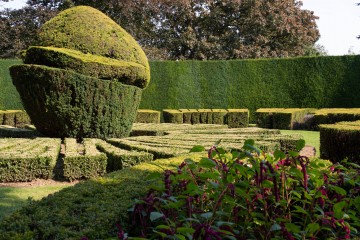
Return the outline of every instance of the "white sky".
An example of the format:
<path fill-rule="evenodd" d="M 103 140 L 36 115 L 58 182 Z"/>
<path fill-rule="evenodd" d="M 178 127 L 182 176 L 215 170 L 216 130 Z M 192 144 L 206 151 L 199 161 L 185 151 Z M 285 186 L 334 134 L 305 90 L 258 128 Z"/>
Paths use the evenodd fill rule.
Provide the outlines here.
<path fill-rule="evenodd" d="M 323 45 L 327 51 L 329 55 L 346 55 L 349 50 L 353 53 L 360 54 L 360 39 L 355 38 L 360 34 L 360 6 L 356 6 L 356 2 L 360 2 L 360 0 L 303 0 L 303 9 L 313 10 L 316 16 L 321 18 L 317 20 L 317 24 L 320 31 L 321 37 L 317 43 Z M 19 8 L 25 5 L 26 0 L 14 0 L 7 3 L 0 2 L 0 10 L 5 7 L 14 8 Z"/>

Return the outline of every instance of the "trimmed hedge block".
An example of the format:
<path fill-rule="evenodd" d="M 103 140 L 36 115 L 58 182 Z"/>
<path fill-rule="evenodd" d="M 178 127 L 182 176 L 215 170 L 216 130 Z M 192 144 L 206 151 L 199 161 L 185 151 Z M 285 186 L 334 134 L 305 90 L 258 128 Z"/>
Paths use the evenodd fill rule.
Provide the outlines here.
<path fill-rule="evenodd" d="M 184 121 L 183 113 L 181 111 L 172 109 L 164 109 L 163 111 L 163 115 L 165 123 L 171 123 L 182 124 Z"/>
<path fill-rule="evenodd" d="M 333 124 L 338 122 L 347 121 L 353 121 L 360 120 L 360 108 L 325 108 L 323 109 L 318 109 L 311 112 L 313 115 L 313 120 L 311 126 L 312 129 L 318 130 L 320 124 Z"/>
<path fill-rule="evenodd" d="M 212 109 L 212 124 L 214 124 L 221 125 L 225 123 L 225 117 L 227 113 L 227 110 L 223 109 Z"/>
<path fill-rule="evenodd" d="M 188 110 L 192 112 L 191 117 L 191 123 L 194 124 L 198 124 L 202 123 L 200 121 L 200 112 L 196 109 L 190 109 Z"/>
<path fill-rule="evenodd" d="M 33 138 L 37 136 L 39 136 L 38 132 L 28 129 L 16 128 L 11 126 L 5 125 L 0 125 L 0 137 L 11 138 Z"/>
<path fill-rule="evenodd" d="M 98 151 L 96 147 L 96 139 L 84 139 L 83 143 L 77 143 L 76 139 L 72 138 L 65 138 L 65 150 L 66 148 L 65 156 L 63 159 L 63 175 L 65 179 L 72 181 L 76 179 L 88 179 L 93 177 L 102 176 L 106 173 L 107 158 L 105 154 Z"/>
<path fill-rule="evenodd" d="M 160 123 L 160 111 L 151 110 L 139 109 L 137 112 L 136 118 L 135 121 L 137 123 L 153 123 L 157 124 Z"/>
<path fill-rule="evenodd" d="M 5 125 L 15 127 L 23 128 L 26 124 L 30 124 L 31 122 L 30 118 L 26 112 L 22 110 L 0 110 L 0 125 Z"/>
<path fill-rule="evenodd" d="M 249 110 L 247 109 L 227 109 L 226 119 L 225 123 L 230 127 L 228 128 L 244 128 L 248 127 L 249 121 Z"/>
<path fill-rule="evenodd" d="M 353 122 L 341 122 L 334 124 L 323 124 L 319 126 L 320 132 L 320 157 L 323 159 L 327 159 L 335 163 L 340 162 L 346 158 L 348 159 L 348 161 L 360 164 L 360 121 Z"/>
<path fill-rule="evenodd" d="M 114 146 L 106 142 L 101 140 L 97 140 L 96 143 L 97 148 L 102 152 L 106 153 L 107 159 L 107 172 L 110 172 L 119 170 L 136 165 L 143 162 L 152 161 L 153 159 L 153 154 L 145 152 L 128 151 Z"/>
<path fill-rule="evenodd" d="M 255 113 L 256 118 L 258 127 L 266 128 L 279 129 L 302 129 L 305 122 L 305 116 L 312 110 L 307 108 L 265 108 L 263 109 L 258 109 Z"/>
<path fill-rule="evenodd" d="M 3 111 L 3 121 L 2 125 L 6 125 L 15 127 L 16 123 L 15 125 L 15 116 L 16 112 L 20 111 L 18 110 L 7 110 Z"/>
<path fill-rule="evenodd" d="M 31 124 L 31 120 L 28 114 L 24 111 L 19 111 L 15 113 L 15 126 L 18 128 L 23 128 L 27 125 Z"/>
<path fill-rule="evenodd" d="M 212 121 L 212 114 L 211 109 L 198 109 L 198 111 L 200 115 L 200 123 L 203 124 L 208 124 L 210 119 L 211 123 Z"/>
<path fill-rule="evenodd" d="M 179 109 L 179 111 L 183 113 L 183 123 L 187 124 L 191 124 L 192 122 L 192 112 L 194 112 L 188 109 Z"/>
<path fill-rule="evenodd" d="M 37 178 L 48 179 L 53 178 L 53 171 L 59 154 L 61 139 L 49 138 L 22 139 L 10 138 L 0 138 L 0 182 L 22 182 L 31 181 Z"/>

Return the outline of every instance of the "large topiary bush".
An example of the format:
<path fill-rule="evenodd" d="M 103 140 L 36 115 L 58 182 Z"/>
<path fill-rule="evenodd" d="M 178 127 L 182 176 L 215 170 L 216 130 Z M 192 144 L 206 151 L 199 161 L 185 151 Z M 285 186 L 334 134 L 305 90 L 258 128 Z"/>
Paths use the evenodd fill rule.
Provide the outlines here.
<path fill-rule="evenodd" d="M 63 11 L 49 21 L 45 23 L 39 32 L 36 44 L 27 50 L 24 59 L 25 64 L 12 66 L 10 72 L 15 86 L 20 94 L 24 106 L 36 128 L 45 135 L 53 137 L 74 137 L 78 138 L 91 137 L 123 137 L 129 135 L 141 98 L 142 89 L 146 87 L 150 79 L 150 70 L 146 56 L 139 45 L 126 31 L 105 15 L 97 10 L 86 6 L 79 6 Z"/>

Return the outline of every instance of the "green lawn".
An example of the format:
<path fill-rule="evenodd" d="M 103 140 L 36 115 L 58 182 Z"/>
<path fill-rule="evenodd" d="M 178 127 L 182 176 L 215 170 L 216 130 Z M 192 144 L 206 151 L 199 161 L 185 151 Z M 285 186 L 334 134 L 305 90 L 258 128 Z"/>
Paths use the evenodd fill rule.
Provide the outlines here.
<path fill-rule="evenodd" d="M 34 200 L 38 200 L 62 189 L 68 186 L 65 185 L 59 185 L 55 186 L 44 186 L 22 187 L 0 187 L 0 220 L 5 216 L 13 212 L 17 209 L 26 204 L 29 198 L 33 198 Z"/>
<path fill-rule="evenodd" d="M 313 131 L 295 130 L 280 130 L 282 134 L 300 134 L 303 136 L 306 143 L 306 145 L 310 145 L 315 147 L 316 149 L 316 156 L 319 157 L 320 155 L 320 132 L 318 131 Z"/>

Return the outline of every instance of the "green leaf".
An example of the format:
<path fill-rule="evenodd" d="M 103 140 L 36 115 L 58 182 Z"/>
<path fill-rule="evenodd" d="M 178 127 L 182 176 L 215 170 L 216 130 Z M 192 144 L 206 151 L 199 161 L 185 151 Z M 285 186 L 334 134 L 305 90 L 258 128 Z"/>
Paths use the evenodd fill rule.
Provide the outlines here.
<path fill-rule="evenodd" d="M 340 194 L 341 195 L 346 195 L 347 194 L 346 190 L 343 189 L 343 188 L 336 186 L 331 186 L 332 189 L 336 191 L 336 193 Z"/>
<path fill-rule="evenodd" d="M 163 217 L 165 215 L 159 212 L 151 212 L 150 215 L 150 220 L 153 221 L 157 220 L 158 219 Z"/>
<path fill-rule="evenodd" d="M 278 224 L 276 223 L 272 225 L 270 229 L 270 233 L 272 231 L 276 231 L 281 230 L 281 226 Z"/>
<path fill-rule="evenodd" d="M 159 234 L 162 238 L 166 238 L 167 236 L 168 235 L 162 232 L 156 231 L 154 230 L 155 233 Z"/>
<path fill-rule="evenodd" d="M 272 188 L 273 186 L 273 182 L 268 180 L 264 180 L 262 183 L 262 186 L 265 188 Z"/>
<path fill-rule="evenodd" d="M 160 225 L 156 226 L 156 229 L 170 229 L 170 227 L 166 225 Z"/>
<path fill-rule="evenodd" d="M 297 141 L 296 146 L 296 150 L 299 151 L 305 147 L 305 140 L 303 139 L 301 139 Z"/>
<path fill-rule="evenodd" d="M 201 152 L 205 151 L 205 148 L 203 146 L 197 145 L 198 146 L 194 146 L 190 151 L 191 152 Z"/>
<path fill-rule="evenodd" d="M 244 146 L 247 145 L 254 146 L 255 142 L 253 139 L 248 139 L 244 142 Z"/>
<path fill-rule="evenodd" d="M 295 157 L 299 156 L 299 152 L 293 151 L 289 151 L 288 153 L 290 157 Z"/>
<path fill-rule="evenodd" d="M 340 201 L 342 202 L 339 202 L 335 204 L 334 204 L 333 208 L 334 212 L 334 217 L 338 219 L 339 219 L 343 218 L 343 214 L 344 214 L 342 210 L 346 205 L 347 203 L 344 201 Z"/>
<path fill-rule="evenodd" d="M 279 150 L 275 150 L 274 152 L 274 156 L 276 160 L 278 159 L 282 159 L 286 158 L 285 152 L 284 154 L 283 152 Z"/>
<path fill-rule="evenodd" d="M 199 167 L 208 168 L 214 168 L 216 165 L 216 163 L 212 160 L 208 158 L 202 158 L 199 163 Z"/>
<path fill-rule="evenodd" d="M 311 223 L 309 224 L 308 224 L 306 228 L 306 232 L 310 233 L 311 234 L 315 233 L 316 231 L 320 229 L 320 225 L 317 223 Z"/>
<path fill-rule="evenodd" d="M 222 148 L 218 148 L 216 149 L 219 154 L 224 154 L 227 152 Z"/>
<path fill-rule="evenodd" d="M 180 240 L 186 240 L 186 238 L 182 235 L 178 234 L 174 235 Z"/>
<path fill-rule="evenodd" d="M 185 235 L 188 234 L 192 235 L 195 231 L 193 228 L 180 227 L 176 229 L 178 233 Z"/>
<path fill-rule="evenodd" d="M 285 226 L 288 231 L 292 233 L 299 233 L 301 231 L 299 226 L 296 225 L 292 223 L 285 223 Z"/>
<path fill-rule="evenodd" d="M 308 212 L 304 210 L 304 208 L 298 206 L 294 206 L 296 210 L 294 211 L 296 212 L 298 212 L 308 215 L 310 214 Z"/>

